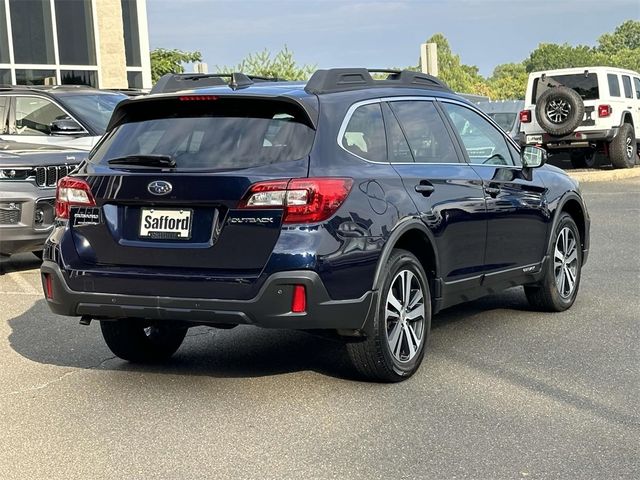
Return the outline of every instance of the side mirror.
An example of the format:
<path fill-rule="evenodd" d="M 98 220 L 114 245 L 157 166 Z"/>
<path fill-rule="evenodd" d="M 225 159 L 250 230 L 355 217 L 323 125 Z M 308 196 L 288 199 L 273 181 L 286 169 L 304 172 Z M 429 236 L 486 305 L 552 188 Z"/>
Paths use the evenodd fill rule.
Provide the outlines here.
<path fill-rule="evenodd" d="M 85 133 L 85 130 L 74 120 L 70 118 L 61 119 L 55 120 L 51 123 L 50 128 L 50 133 L 53 135 L 77 135 Z"/>
<path fill-rule="evenodd" d="M 546 151 L 542 148 L 536 146 L 530 145 L 525 145 L 521 150 L 521 158 L 522 164 L 524 168 L 536 168 L 540 167 L 546 163 L 548 156 Z"/>

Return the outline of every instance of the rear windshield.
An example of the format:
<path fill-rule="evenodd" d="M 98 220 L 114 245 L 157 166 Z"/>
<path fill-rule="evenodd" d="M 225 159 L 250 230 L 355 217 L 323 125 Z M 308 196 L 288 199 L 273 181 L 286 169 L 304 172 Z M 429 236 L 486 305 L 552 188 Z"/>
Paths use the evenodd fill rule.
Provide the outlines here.
<path fill-rule="evenodd" d="M 599 99 L 599 92 L 597 74 L 595 73 L 590 73 L 586 75 L 582 74 L 559 75 L 547 76 L 546 79 L 552 79 L 561 84 L 576 91 L 581 96 L 583 100 L 595 100 Z M 535 104 L 538 95 L 537 91 L 540 78 L 535 78 L 533 88 L 532 102 Z"/>
<path fill-rule="evenodd" d="M 136 104 L 138 109 L 129 116 L 129 121 L 112 130 L 94 152 L 90 161 L 96 164 L 105 164 L 112 159 L 140 155 L 164 155 L 175 159 L 177 170 L 222 170 L 247 168 L 302 159 L 310 153 L 315 133 L 299 106 L 281 101 L 241 99 L 220 99 L 205 101 L 181 101 L 176 100 Z"/>

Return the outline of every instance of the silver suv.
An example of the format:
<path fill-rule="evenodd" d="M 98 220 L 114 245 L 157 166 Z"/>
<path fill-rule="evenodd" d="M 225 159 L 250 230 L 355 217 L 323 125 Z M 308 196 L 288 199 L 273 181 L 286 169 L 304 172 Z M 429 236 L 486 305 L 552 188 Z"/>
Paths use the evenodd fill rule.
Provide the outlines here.
<path fill-rule="evenodd" d="M 87 157 L 87 151 L 74 151 L 51 146 L 0 141 L 0 255 L 4 256 L 21 252 L 33 252 L 40 256 L 45 241 L 53 227 L 55 216 L 54 208 L 56 187 L 58 180 L 74 170 L 79 163 Z"/>
<path fill-rule="evenodd" d="M 20 86 L 0 87 L 0 139 L 23 143 L 42 144 L 75 149 L 90 150 L 104 134 L 107 124 L 116 105 L 128 96 L 121 93 L 94 89 L 89 86 Z"/>
<path fill-rule="evenodd" d="M 581 67 L 530 73 L 525 99 L 525 106 L 520 115 L 522 127 L 521 143 L 545 146 L 551 153 L 560 152 L 570 153 L 574 167 L 592 167 L 596 165 L 596 153 L 604 154 L 616 168 L 629 168 L 639 161 L 637 143 L 640 138 L 640 74 L 633 71 L 609 67 Z"/>

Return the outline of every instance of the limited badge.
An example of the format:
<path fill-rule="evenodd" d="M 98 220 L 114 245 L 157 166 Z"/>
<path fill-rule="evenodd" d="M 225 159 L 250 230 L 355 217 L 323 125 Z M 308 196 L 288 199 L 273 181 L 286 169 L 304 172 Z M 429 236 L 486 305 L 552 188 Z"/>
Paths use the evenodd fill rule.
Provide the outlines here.
<path fill-rule="evenodd" d="M 89 225 L 97 225 L 102 223 L 101 208 L 96 208 L 91 207 L 87 208 L 78 208 L 73 214 L 73 226 L 75 227 Z"/>

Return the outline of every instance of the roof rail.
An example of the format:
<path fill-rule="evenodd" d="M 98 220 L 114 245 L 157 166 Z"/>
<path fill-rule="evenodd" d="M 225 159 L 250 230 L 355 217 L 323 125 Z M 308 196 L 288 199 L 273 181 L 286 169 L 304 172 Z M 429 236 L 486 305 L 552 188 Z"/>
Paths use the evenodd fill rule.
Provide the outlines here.
<path fill-rule="evenodd" d="M 304 88 L 307 93 L 320 94 L 331 93 L 373 87 L 399 87 L 441 89 L 450 91 L 445 83 L 433 76 L 419 72 L 406 70 L 353 68 L 336 68 L 325 70 L 317 70 L 311 77 Z M 383 73 L 388 74 L 385 79 L 377 80 L 372 77 L 370 73 Z"/>
<path fill-rule="evenodd" d="M 169 73 L 161 77 L 151 90 L 150 94 L 159 93 L 169 93 L 189 89 L 227 85 L 234 90 L 247 87 L 257 82 L 264 82 L 269 81 L 273 82 L 280 81 L 282 79 L 250 75 L 238 72 L 230 73 L 202 74 L 198 73 L 176 74 Z"/>
<path fill-rule="evenodd" d="M 93 89 L 94 87 L 87 85 L 63 84 L 65 85 L 22 85 L 0 84 L 0 90 L 23 90 L 34 91 L 32 90 L 42 91 L 58 89 L 77 89 L 81 88 L 84 89 L 89 88 Z"/>

